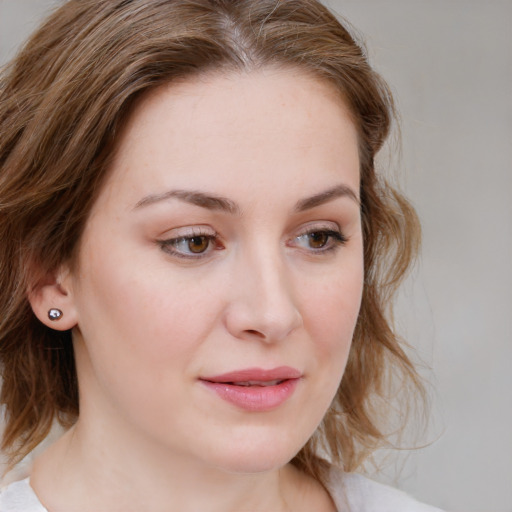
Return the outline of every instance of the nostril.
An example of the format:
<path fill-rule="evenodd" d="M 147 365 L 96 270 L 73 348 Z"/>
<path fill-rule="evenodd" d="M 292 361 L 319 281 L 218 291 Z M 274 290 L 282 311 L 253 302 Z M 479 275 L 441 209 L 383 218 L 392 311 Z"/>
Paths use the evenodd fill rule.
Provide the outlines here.
<path fill-rule="evenodd" d="M 257 330 L 249 329 L 245 331 L 245 332 L 250 335 L 262 338 L 265 338 L 265 335 L 259 331 Z"/>

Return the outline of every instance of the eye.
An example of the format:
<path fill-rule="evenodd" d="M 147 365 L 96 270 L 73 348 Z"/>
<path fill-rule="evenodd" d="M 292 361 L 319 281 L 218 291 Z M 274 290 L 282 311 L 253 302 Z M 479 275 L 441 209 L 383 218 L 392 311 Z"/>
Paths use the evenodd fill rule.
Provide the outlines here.
<path fill-rule="evenodd" d="M 212 250 L 221 248 L 218 238 L 216 233 L 204 233 L 199 231 L 181 234 L 178 229 L 177 236 L 163 240 L 157 241 L 163 250 L 171 255 L 180 258 L 197 259 L 208 256 Z"/>
<path fill-rule="evenodd" d="M 314 253 L 324 253 L 336 249 L 347 241 L 346 237 L 337 229 L 316 227 L 312 227 L 305 232 L 295 237 L 293 244 L 301 248 Z"/>
<path fill-rule="evenodd" d="M 210 237 L 202 236 L 195 236 L 190 238 L 182 240 L 185 242 L 188 249 L 191 253 L 198 254 L 205 252 L 208 248 L 211 240 Z"/>
<path fill-rule="evenodd" d="M 315 249 L 319 249 L 323 248 L 328 244 L 330 235 L 325 231 L 316 231 L 318 232 L 313 232 L 306 235 L 310 247 Z"/>

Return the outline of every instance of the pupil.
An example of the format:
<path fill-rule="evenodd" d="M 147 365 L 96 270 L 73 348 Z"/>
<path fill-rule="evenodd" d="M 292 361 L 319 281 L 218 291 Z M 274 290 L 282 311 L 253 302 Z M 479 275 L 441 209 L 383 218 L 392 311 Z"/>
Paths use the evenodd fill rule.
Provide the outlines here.
<path fill-rule="evenodd" d="M 321 248 L 325 246 L 328 240 L 328 236 L 326 233 L 322 232 L 314 232 L 316 233 L 311 233 L 309 234 L 310 246 L 314 248 Z"/>
<path fill-rule="evenodd" d="M 207 249 L 209 242 L 207 238 L 208 237 L 201 236 L 197 236 L 199 237 L 192 237 L 189 241 L 189 248 L 191 252 L 195 253 L 199 253 L 203 252 Z"/>

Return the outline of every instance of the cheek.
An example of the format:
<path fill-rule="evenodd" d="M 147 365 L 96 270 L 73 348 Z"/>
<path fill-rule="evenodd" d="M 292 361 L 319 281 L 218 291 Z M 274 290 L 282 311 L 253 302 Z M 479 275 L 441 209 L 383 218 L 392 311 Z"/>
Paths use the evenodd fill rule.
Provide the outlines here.
<path fill-rule="evenodd" d="M 342 377 L 350 349 L 353 335 L 360 308 L 363 284 L 363 265 L 356 262 L 350 266 L 350 272 L 342 272 L 331 274 L 330 278 L 320 286 L 312 288 L 307 295 L 304 319 L 305 327 L 309 332 L 314 345 L 316 356 L 316 369 L 321 376 L 323 384 L 334 393 Z"/>
<path fill-rule="evenodd" d="M 213 295 L 197 282 L 183 283 L 165 267 L 141 268 L 120 258 L 104 259 L 100 266 L 93 257 L 83 268 L 83 283 L 79 295 L 79 327 L 81 334 L 77 352 L 77 366 L 80 374 L 81 392 L 90 397 L 104 396 L 108 402 L 123 411 L 134 423 L 138 422 L 137 415 L 145 416 L 149 423 L 169 425 L 169 412 L 161 403 L 180 403 L 180 392 L 193 375 L 193 364 L 198 348 L 211 330 L 215 316 Z M 148 400 L 148 396 L 155 396 L 155 400 Z"/>
<path fill-rule="evenodd" d="M 127 258 L 114 251 L 101 255 L 101 250 L 84 252 L 82 276 L 83 285 L 77 295 L 80 321 L 79 326 L 92 357 L 98 360 L 114 360 L 134 371 L 145 363 L 154 366 L 155 370 L 169 366 L 179 355 L 185 357 L 206 336 L 217 316 L 215 294 L 215 284 L 204 280 L 185 279 L 165 264 L 145 265 L 133 264 L 137 257 Z M 180 359 L 180 365 L 187 361 Z"/>
<path fill-rule="evenodd" d="M 363 285 L 363 270 L 361 265 L 352 265 L 350 272 L 340 272 L 339 275 L 331 274 L 321 286 L 312 287 L 307 294 L 306 301 L 308 305 L 303 308 L 310 323 L 314 323 L 315 329 L 324 332 L 322 338 L 329 342 L 342 339 L 351 339 L 360 309 Z"/>

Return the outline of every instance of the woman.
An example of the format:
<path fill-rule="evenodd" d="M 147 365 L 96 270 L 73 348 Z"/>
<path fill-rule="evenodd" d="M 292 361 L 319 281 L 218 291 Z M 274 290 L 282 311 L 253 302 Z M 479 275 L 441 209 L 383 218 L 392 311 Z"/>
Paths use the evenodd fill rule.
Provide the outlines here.
<path fill-rule="evenodd" d="M 0 510 L 53 511 L 67 510 L 234 511 L 433 510 L 396 491 L 353 474 L 367 456 L 387 440 L 382 420 L 387 419 L 390 381 L 421 386 L 386 317 L 392 294 L 411 261 L 418 241 L 416 216 L 405 200 L 375 172 L 374 157 L 388 135 L 394 107 L 387 86 L 369 66 L 362 50 L 342 25 L 317 1 L 217 0 L 70 0 L 55 11 L 3 74 L 0 109 L 0 199 L 2 320 L 0 334 L 6 424 L 3 445 L 14 465 L 46 437 L 55 419 L 69 430 L 35 460 L 29 479 L 10 485 L 0 496 Z"/>

